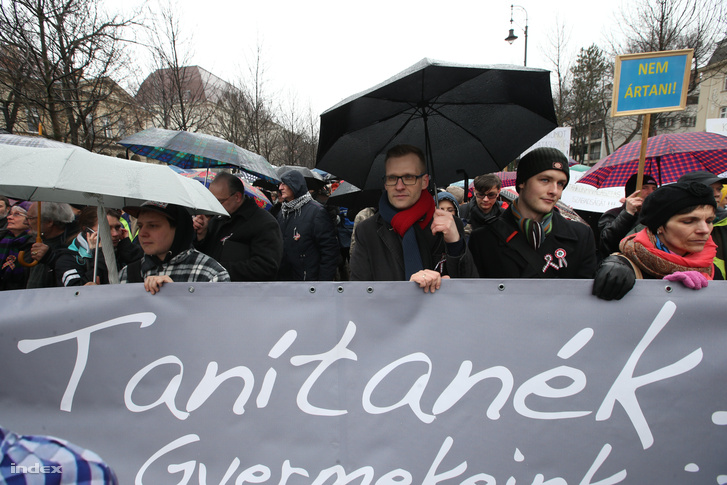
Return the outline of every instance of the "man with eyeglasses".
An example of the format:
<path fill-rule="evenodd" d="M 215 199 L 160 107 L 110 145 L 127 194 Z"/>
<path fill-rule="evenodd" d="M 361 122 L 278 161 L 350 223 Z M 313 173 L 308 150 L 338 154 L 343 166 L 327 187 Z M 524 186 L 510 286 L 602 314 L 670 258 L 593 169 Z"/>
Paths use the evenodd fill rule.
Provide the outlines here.
<path fill-rule="evenodd" d="M 409 145 L 397 145 L 386 153 L 384 184 L 385 191 L 379 202 L 379 212 L 374 216 L 361 222 L 354 230 L 355 248 L 351 256 L 351 280 L 366 281 L 414 281 L 426 292 L 433 292 L 440 288 L 442 277 L 477 277 L 472 258 L 465 244 L 462 222 L 447 211 L 435 208 L 434 199 L 427 189 L 429 181 L 423 154 L 419 148 Z"/>
<path fill-rule="evenodd" d="M 268 212 L 258 206 L 252 198 L 245 196 L 243 181 L 234 175 L 223 172 L 218 174 L 208 188 L 230 215 L 212 217 L 199 215 L 194 218 L 194 226 L 196 233 L 195 248 L 219 262 L 229 273 L 232 281 L 275 281 L 282 256 L 283 244 L 279 226 L 275 218 Z"/>
<path fill-rule="evenodd" d="M 568 161 L 565 155 L 555 148 L 543 147 L 531 151 L 522 158 L 517 169 L 516 187 L 519 196 L 496 221 L 472 232 L 469 241 L 469 248 L 474 258 L 480 277 L 490 278 L 593 278 L 596 270 L 596 251 L 595 240 L 590 226 L 564 218 L 555 207 L 569 179 Z"/>
<path fill-rule="evenodd" d="M 503 213 L 502 202 L 498 200 L 500 194 L 502 183 L 499 177 L 493 174 L 486 174 L 475 177 L 473 182 L 474 190 L 474 197 L 466 204 L 460 205 L 460 216 L 466 221 L 467 225 L 465 229 L 466 234 L 470 234 L 473 230 L 477 229 L 496 220 Z"/>

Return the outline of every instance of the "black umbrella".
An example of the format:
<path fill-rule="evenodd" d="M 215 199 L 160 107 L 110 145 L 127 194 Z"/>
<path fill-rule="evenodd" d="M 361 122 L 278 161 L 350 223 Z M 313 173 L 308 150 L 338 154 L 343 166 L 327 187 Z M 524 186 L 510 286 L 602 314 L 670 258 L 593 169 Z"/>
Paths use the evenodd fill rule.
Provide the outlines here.
<path fill-rule="evenodd" d="M 396 144 L 409 143 L 425 150 L 430 175 L 439 186 L 462 179 L 459 169 L 471 174 L 482 174 L 500 170 L 533 144 L 557 126 L 551 94 L 549 72 L 545 70 L 502 65 L 494 66 L 471 66 L 457 65 L 425 59 L 379 85 L 345 100 L 322 114 L 316 167 L 329 172 L 363 189 L 381 188 L 384 171 L 384 157 L 387 150 Z"/>
<path fill-rule="evenodd" d="M 346 181 L 344 181 L 332 192 L 327 204 L 348 208 L 349 219 L 353 220 L 356 214 L 362 209 L 366 207 L 371 207 L 378 208 L 379 200 L 383 191 L 381 188 L 377 189 L 372 189 L 362 190 Z"/>

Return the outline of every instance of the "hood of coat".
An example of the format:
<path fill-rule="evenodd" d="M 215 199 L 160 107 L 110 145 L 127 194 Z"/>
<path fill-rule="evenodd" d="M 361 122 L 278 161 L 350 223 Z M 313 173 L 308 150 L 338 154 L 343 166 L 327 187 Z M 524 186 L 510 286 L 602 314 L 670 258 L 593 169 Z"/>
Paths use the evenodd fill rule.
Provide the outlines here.
<path fill-rule="evenodd" d="M 281 181 L 289 187 L 293 193 L 295 198 L 300 197 L 309 191 L 303 174 L 295 170 L 290 170 L 281 176 Z"/>

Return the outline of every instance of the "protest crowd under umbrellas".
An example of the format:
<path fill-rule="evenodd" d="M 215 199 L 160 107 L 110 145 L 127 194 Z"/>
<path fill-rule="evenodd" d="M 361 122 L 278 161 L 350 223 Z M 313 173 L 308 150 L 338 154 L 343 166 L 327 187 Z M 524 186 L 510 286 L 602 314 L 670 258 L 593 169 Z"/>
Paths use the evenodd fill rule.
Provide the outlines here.
<path fill-rule="evenodd" d="M 649 279 L 723 303 L 727 264 L 727 123 L 727 43 L 724 5 L 705 6 L 720 21 L 701 34 L 712 43 L 655 45 L 627 43 L 613 55 L 595 45 L 583 48 L 565 78 L 557 67 L 528 64 L 528 6 L 511 5 L 508 42 L 524 52 L 524 65 L 451 62 L 425 58 L 399 67 L 365 89 L 357 89 L 306 123 L 295 113 L 272 115 L 272 104 L 259 107 L 248 89 L 228 82 L 198 66 L 165 64 L 136 84 L 136 93 L 128 93 L 98 66 L 117 61 L 100 47 L 68 63 L 101 74 L 87 79 L 79 72 L 61 88 L 40 65 L 21 69 L 32 40 L 21 41 L 23 2 L 3 7 L 0 31 L 0 94 L 7 98 L 0 138 L 0 299 L 51 297 L 73 286 L 81 312 L 83 296 L 122 290 L 150 307 L 185 313 L 164 301 L 182 283 L 190 294 L 219 288 L 254 288 L 272 320 L 279 311 L 303 322 L 347 309 L 333 301 L 310 315 L 299 315 L 284 302 L 299 292 L 313 297 L 327 290 L 335 297 L 363 283 L 371 306 L 446 302 L 450 284 L 462 295 L 468 285 L 491 283 L 503 294 L 511 280 L 530 280 L 529 292 L 556 288 L 554 280 L 580 280 L 594 305 L 625 305 Z M 22 477 L 57 469 L 78 470 L 76 484 L 120 483 L 113 458 L 38 429 L 18 429 L 0 415 L 0 483 L 28 483 Z M 174 385 L 149 409 L 163 403 L 180 422 L 212 395 L 201 383 L 185 406 L 168 399 Z M 375 282 L 417 288 L 411 302 L 394 301 L 376 292 Z M 272 363 L 256 401 L 258 411 L 274 398 L 275 369 Z M 487 319 L 488 297 L 469 300 L 468 319 Z M 138 21 L 118 17 L 100 28 L 118 36 Z M 271 362 L 281 357 L 297 337 L 286 333 L 268 353 Z M 70 84 L 84 85 L 88 91 L 74 104 L 63 105 Z M 324 409 L 307 401 L 302 390 L 296 403 L 313 414 Z M 75 382 L 65 390 L 60 410 L 69 413 Z M 576 336 L 557 355 L 564 360 L 576 354 Z M 356 360 L 342 342 L 337 359 Z M 350 343 L 352 322 L 336 329 Z M 441 396 L 432 407 L 447 410 L 454 405 Z M 295 367 L 315 361 L 317 356 L 296 356 Z M 84 111 L 83 100 L 95 96 L 95 111 Z M 527 308 L 528 317 L 539 323 L 538 308 Z M 123 395 L 127 406 L 132 400 L 131 383 Z M 406 402 L 420 420 L 427 413 Z M 411 310 L 391 313 L 425 319 Z M 150 313 L 139 312 L 142 329 Z M 209 308 L 210 325 L 214 326 L 215 309 Z M 530 43 L 542 43 L 530 29 Z M 602 86 L 598 96 L 586 86 Z M 36 91 L 49 85 L 45 99 Z"/>

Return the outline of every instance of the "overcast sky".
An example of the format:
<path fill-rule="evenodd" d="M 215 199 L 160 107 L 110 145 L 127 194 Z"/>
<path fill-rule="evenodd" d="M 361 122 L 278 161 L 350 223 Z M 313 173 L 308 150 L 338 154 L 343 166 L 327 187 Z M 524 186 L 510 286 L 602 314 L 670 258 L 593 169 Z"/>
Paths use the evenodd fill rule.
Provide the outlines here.
<path fill-rule="evenodd" d="M 504 41 L 510 27 L 510 3 L 506 1 L 424 0 L 369 0 L 362 2 L 323 0 L 298 1 L 288 0 L 239 1 L 233 0 L 178 0 L 182 33 L 193 38 L 193 63 L 229 81 L 239 78 L 254 60 L 255 45 L 260 43 L 270 94 L 294 95 L 299 105 L 310 106 L 316 116 L 345 98 L 379 83 L 426 57 L 445 61 L 474 64 L 523 64 L 525 12 L 515 7 L 515 33 L 520 37 L 511 45 Z M 573 59 L 579 48 L 595 43 L 603 47 L 606 29 L 612 28 L 621 1 L 555 0 L 522 2 L 528 16 L 528 67 L 553 68 L 543 53 L 554 33 L 558 18 L 570 34 L 569 46 Z M 128 7 L 141 2 L 133 0 L 122 4 Z"/>

